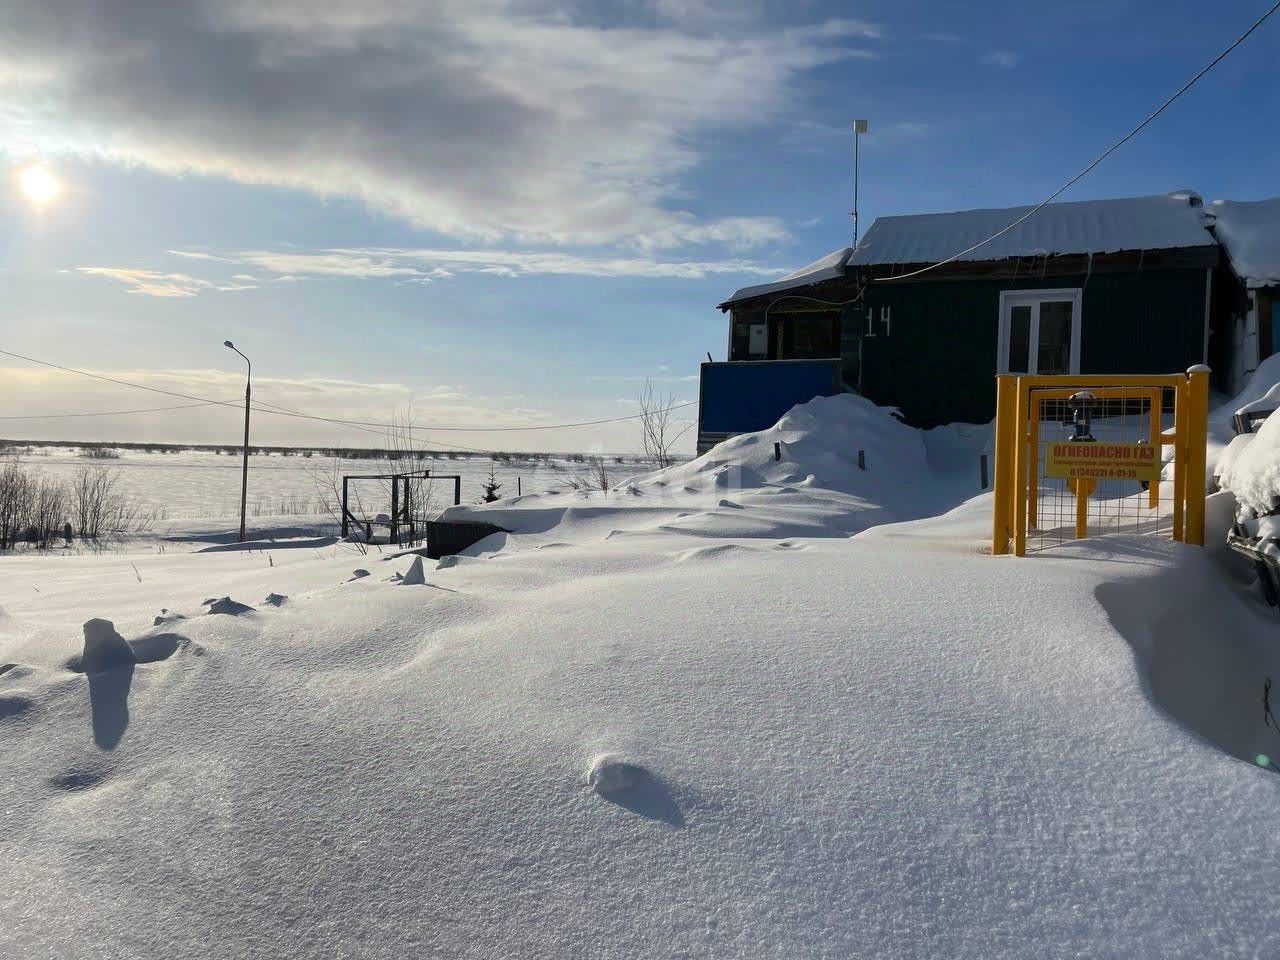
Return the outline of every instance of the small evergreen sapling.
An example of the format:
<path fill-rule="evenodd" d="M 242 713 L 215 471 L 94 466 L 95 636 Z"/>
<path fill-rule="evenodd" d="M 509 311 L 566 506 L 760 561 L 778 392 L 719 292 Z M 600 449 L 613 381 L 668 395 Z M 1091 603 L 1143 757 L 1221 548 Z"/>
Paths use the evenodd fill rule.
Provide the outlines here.
<path fill-rule="evenodd" d="M 495 467 L 491 460 L 490 470 L 482 489 L 482 493 L 481 502 L 488 503 L 494 502 L 501 499 L 500 491 L 502 486 L 501 482 L 496 478 Z"/>

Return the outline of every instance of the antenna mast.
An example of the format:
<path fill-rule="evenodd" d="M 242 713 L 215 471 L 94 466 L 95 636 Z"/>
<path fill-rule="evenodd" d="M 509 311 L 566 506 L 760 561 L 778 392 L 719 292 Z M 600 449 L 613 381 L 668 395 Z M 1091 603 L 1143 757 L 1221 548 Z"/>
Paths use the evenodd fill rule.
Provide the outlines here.
<path fill-rule="evenodd" d="M 858 205 L 859 195 L 860 135 L 868 132 L 869 128 L 868 120 L 863 119 L 853 121 L 854 143 L 854 174 L 853 207 L 852 215 L 853 219 L 853 241 L 852 246 L 856 249 L 859 239 L 859 218 Z"/>

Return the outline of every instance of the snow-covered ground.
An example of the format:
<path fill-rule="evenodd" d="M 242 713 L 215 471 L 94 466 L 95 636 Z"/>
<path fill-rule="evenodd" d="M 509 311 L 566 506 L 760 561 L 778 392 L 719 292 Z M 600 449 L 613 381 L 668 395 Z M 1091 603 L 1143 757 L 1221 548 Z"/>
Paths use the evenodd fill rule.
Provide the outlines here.
<path fill-rule="evenodd" d="M 564 488 L 566 479 L 588 472 L 588 466 L 559 455 L 548 460 L 492 460 L 486 456 L 464 454 L 412 461 L 337 459 L 316 453 L 311 456 L 251 455 L 247 512 L 253 517 L 322 514 L 320 502 L 335 474 L 382 474 L 411 469 L 430 469 L 434 475 L 461 475 L 463 503 L 478 500 L 492 464 L 504 496 L 516 494 L 517 478 L 524 493 Z M 119 449 L 117 459 L 90 459 L 80 447 L 32 448 L 22 455 L 22 462 L 30 468 L 67 480 L 86 466 L 102 466 L 117 472 L 119 489 L 131 498 L 170 519 L 238 517 L 240 502 L 242 460 L 238 455 L 222 455 L 210 450 L 191 450 L 174 453 L 150 453 L 135 449 Z M 614 455 L 602 457 L 610 477 L 618 482 L 646 468 L 630 456 L 621 464 Z M 452 502 L 452 482 L 441 482 L 433 495 L 442 507 Z"/>
<path fill-rule="evenodd" d="M 1280 671 L 1275 616 L 1252 596 L 1248 571 L 1216 545 L 1202 550 L 1154 538 L 1100 537 L 1025 559 L 989 557 L 990 496 L 974 494 L 985 429 L 913 432 L 864 402 L 846 396 L 798 407 L 776 427 L 605 496 L 561 493 L 455 512 L 494 519 L 509 530 L 428 571 L 425 586 L 396 583 L 416 558 L 363 555 L 343 544 L 255 550 L 0 558 L 0 738 L 5 794 L 0 810 L 0 955 L 20 957 L 818 957 L 1273 956 L 1280 952 L 1279 778 L 1255 758 L 1280 751 L 1280 734 L 1262 723 L 1262 682 Z M 106 618 L 133 647 L 138 664 L 86 675 L 78 658 L 89 619 Z M 1210 543 L 1218 544 L 1231 507 L 1223 494 L 1212 501 Z M 210 615 L 202 601 L 227 596 L 257 609 Z"/>

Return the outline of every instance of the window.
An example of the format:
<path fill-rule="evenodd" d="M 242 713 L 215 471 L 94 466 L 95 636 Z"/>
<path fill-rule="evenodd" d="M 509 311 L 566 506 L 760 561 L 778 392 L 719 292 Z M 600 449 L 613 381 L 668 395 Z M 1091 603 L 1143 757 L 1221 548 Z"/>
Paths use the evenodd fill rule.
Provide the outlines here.
<path fill-rule="evenodd" d="M 781 348 L 778 355 L 778 359 L 808 359 L 831 358 L 840 356 L 839 340 L 840 332 L 839 314 L 828 312 L 803 312 L 805 313 L 774 314 L 781 329 Z"/>
<path fill-rule="evenodd" d="M 1056 289 L 1047 290 L 1003 291 L 1000 296 L 1000 320 L 997 368 L 998 373 L 1055 375 L 1079 373 L 1080 353 L 1081 289 Z"/>

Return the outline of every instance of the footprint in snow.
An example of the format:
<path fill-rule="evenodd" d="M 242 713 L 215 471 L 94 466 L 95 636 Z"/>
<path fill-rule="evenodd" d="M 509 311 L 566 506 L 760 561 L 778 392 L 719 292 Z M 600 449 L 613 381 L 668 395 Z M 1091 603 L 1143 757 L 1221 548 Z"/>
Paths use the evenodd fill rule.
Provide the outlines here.
<path fill-rule="evenodd" d="M 366 578 L 370 576 L 370 572 L 368 570 L 361 568 L 356 568 L 353 572 L 351 577 L 346 582 L 352 582 Z"/>
<path fill-rule="evenodd" d="M 64 664 L 66 669 L 76 673 L 101 673 L 119 668 L 165 661 L 182 650 L 196 656 L 204 655 L 204 648 L 183 635 L 170 632 L 148 634 L 131 641 L 126 640 L 118 634 L 110 620 L 90 620 L 85 625 L 85 652 L 71 657 Z"/>
<path fill-rule="evenodd" d="M 104 783 L 108 776 L 108 770 L 102 767 L 88 767 L 86 768 L 73 768 L 62 774 L 49 779 L 48 784 L 55 789 L 67 792 L 77 792 L 87 790 Z"/>
<path fill-rule="evenodd" d="M 0 722 L 23 717 L 34 709 L 36 703 L 31 697 L 18 693 L 0 695 Z"/>
<path fill-rule="evenodd" d="M 278 608 L 283 606 L 288 600 L 288 596 L 275 593 L 271 593 L 262 601 L 265 605 Z"/>
<path fill-rule="evenodd" d="M 710 560 L 740 552 L 753 550 L 752 548 L 730 543 L 693 548 L 676 554 L 675 559 L 677 563 Z"/>
<path fill-rule="evenodd" d="M 628 761 L 616 755 L 606 754 L 594 759 L 587 773 L 587 786 L 597 795 L 606 801 L 629 811 L 676 828 L 684 827 L 685 819 L 665 782 L 642 765 Z"/>

